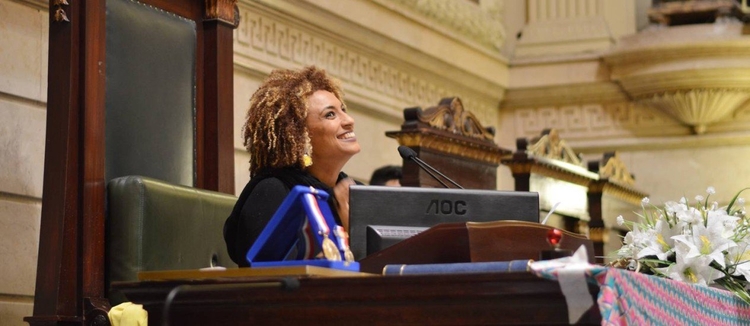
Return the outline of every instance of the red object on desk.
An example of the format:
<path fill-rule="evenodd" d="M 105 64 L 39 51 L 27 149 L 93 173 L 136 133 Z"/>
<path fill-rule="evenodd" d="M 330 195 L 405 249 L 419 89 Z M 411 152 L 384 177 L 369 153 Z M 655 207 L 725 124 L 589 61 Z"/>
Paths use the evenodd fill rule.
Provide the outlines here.
<path fill-rule="evenodd" d="M 562 239 L 563 235 L 562 231 L 556 228 L 555 228 L 548 230 L 546 237 L 548 243 L 555 248 L 559 247 L 560 244 Z"/>

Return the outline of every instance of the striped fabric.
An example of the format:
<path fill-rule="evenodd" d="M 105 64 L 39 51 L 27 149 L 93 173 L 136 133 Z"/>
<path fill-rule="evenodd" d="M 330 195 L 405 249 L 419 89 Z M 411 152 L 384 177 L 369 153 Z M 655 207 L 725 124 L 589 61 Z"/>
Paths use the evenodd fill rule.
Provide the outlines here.
<path fill-rule="evenodd" d="M 732 293 L 722 289 L 698 286 L 665 278 L 618 269 L 592 265 L 585 273 L 589 283 L 600 285 L 600 290 L 597 301 L 602 318 L 602 325 L 750 325 L 750 305 L 743 302 Z M 543 278 L 557 280 L 559 271 L 563 268 L 555 267 L 533 270 L 537 275 Z"/>

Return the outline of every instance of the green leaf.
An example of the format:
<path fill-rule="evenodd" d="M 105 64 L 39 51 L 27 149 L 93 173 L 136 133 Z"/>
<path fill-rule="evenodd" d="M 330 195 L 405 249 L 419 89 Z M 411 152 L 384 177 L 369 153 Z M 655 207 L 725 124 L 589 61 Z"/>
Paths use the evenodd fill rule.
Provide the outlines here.
<path fill-rule="evenodd" d="M 741 190 L 734 196 L 730 202 L 727 207 L 727 214 L 731 214 L 731 209 L 736 200 L 738 199 L 740 194 L 744 191 L 750 189 L 750 187 L 748 187 Z"/>
<path fill-rule="evenodd" d="M 722 277 L 724 278 L 717 279 L 716 283 L 723 286 L 726 289 L 730 291 L 747 304 L 750 304 L 750 295 L 744 287 L 742 283 L 731 277 Z"/>

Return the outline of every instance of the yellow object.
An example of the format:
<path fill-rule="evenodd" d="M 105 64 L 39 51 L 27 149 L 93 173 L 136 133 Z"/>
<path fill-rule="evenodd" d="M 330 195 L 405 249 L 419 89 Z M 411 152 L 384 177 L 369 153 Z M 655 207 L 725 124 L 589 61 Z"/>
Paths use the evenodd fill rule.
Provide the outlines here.
<path fill-rule="evenodd" d="M 307 154 L 304 154 L 303 157 L 303 163 L 305 167 L 308 167 L 312 165 L 313 163 L 311 156 Z"/>
<path fill-rule="evenodd" d="M 148 322 L 148 314 L 142 305 L 129 302 L 126 302 L 111 308 L 108 314 L 112 326 L 147 326 Z"/>

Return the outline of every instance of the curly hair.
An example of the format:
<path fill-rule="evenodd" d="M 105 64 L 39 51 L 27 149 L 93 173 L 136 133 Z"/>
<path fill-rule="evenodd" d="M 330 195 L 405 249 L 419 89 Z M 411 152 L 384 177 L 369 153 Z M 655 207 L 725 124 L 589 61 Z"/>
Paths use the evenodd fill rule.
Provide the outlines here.
<path fill-rule="evenodd" d="M 340 87 L 338 81 L 327 75 L 325 71 L 314 66 L 309 66 L 299 70 L 292 70 L 282 69 L 273 71 L 251 97 L 250 104 L 243 130 L 244 145 L 251 155 L 250 164 L 250 178 L 263 168 L 276 168 L 289 167 L 304 168 L 303 157 L 305 153 L 305 145 L 309 142 L 309 138 L 306 120 L 308 110 L 307 103 L 308 98 L 315 92 L 319 90 L 325 90 L 330 92 L 343 103 L 343 92 Z"/>

